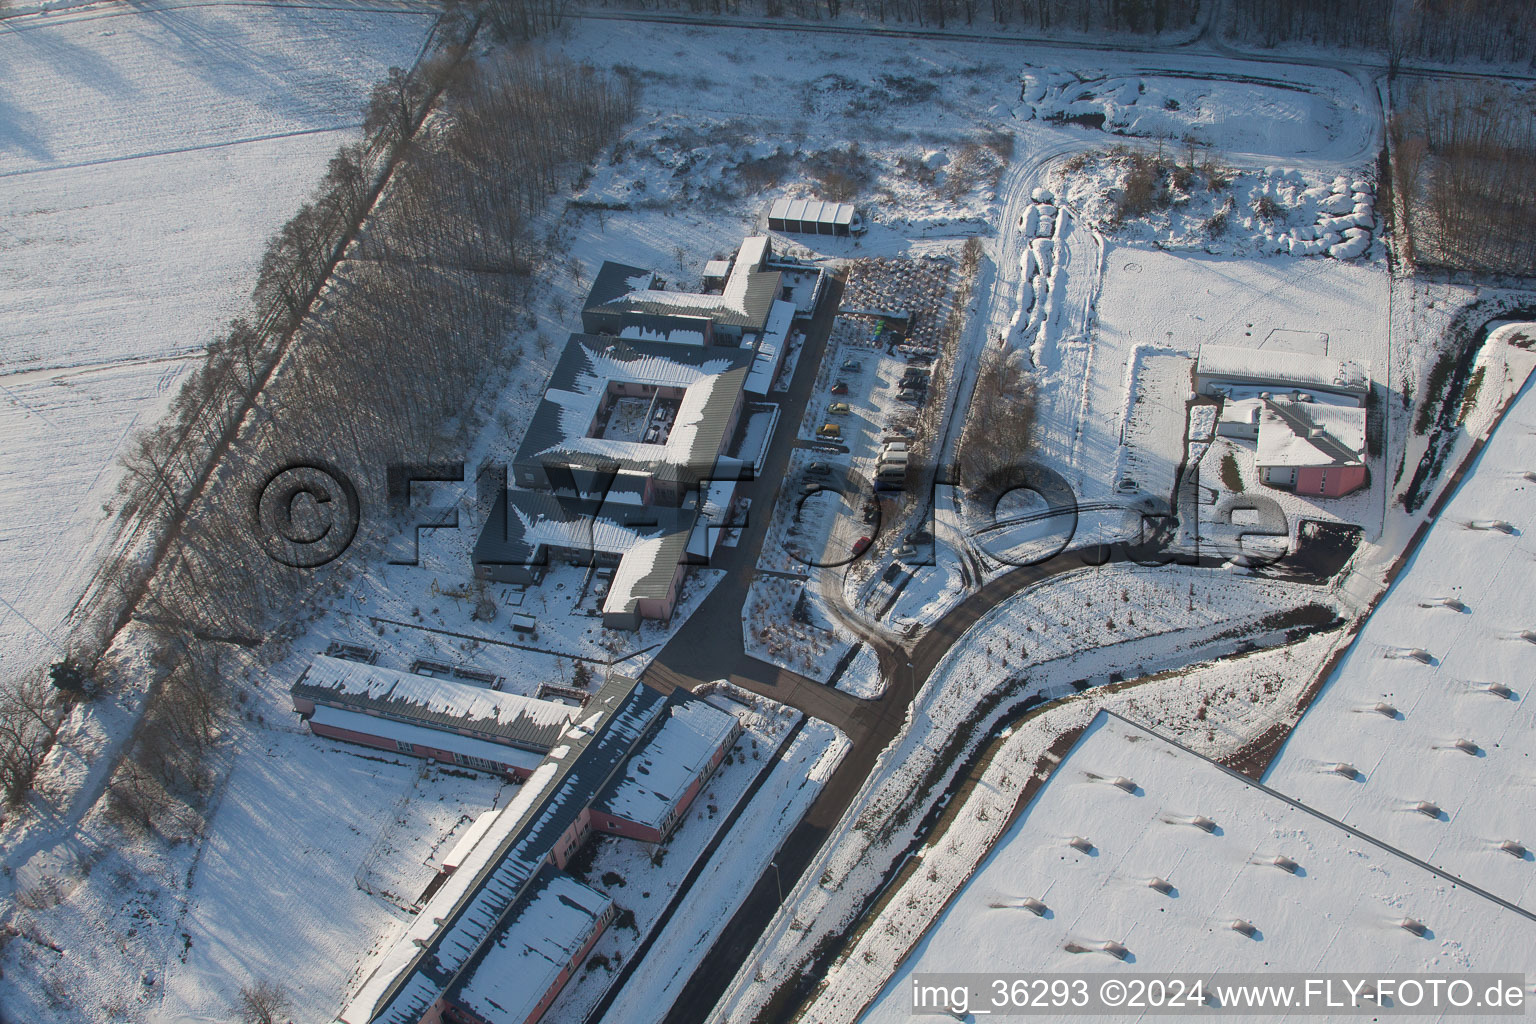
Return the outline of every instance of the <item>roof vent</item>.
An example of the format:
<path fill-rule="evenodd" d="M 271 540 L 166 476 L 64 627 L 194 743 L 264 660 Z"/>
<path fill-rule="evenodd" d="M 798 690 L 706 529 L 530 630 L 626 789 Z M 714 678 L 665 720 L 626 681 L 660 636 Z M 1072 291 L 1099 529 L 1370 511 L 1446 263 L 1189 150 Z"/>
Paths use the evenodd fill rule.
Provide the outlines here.
<path fill-rule="evenodd" d="M 1175 892 L 1175 888 L 1170 882 L 1163 878 L 1154 876 L 1146 881 L 1146 886 L 1163 895 L 1171 895 Z"/>
<path fill-rule="evenodd" d="M 1383 652 L 1383 656 L 1390 659 L 1397 659 L 1414 660 L 1424 664 L 1432 664 L 1434 660 L 1433 655 L 1421 648 L 1392 648 Z"/>
<path fill-rule="evenodd" d="M 1470 609 L 1464 602 L 1457 598 L 1447 596 L 1431 598 L 1420 602 L 1419 606 L 1423 608 L 1432 608 L 1441 607 L 1464 613 Z"/>
<path fill-rule="evenodd" d="M 1499 682 L 1493 682 L 1484 687 L 1485 691 L 1496 696 L 1509 700 L 1514 699 L 1514 693 L 1506 684 Z"/>
<path fill-rule="evenodd" d="M 1197 815 L 1190 819 L 1189 824 L 1207 833 L 1214 833 L 1217 826 L 1213 819 L 1200 815 Z"/>
<path fill-rule="evenodd" d="M 1336 774 L 1351 780 L 1359 779 L 1360 773 L 1355 766 L 1347 762 L 1336 762 L 1327 769 L 1331 773 Z"/>
<path fill-rule="evenodd" d="M 1024 898 L 1018 906 L 1029 911 L 1039 917 L 1043 917 L 1048 909 L 1047 905 L 1042 901 L 1034 898 Z"/>
<path fill-rule="evenodd" d="M 1122 776 L 1118 776 L 1107 780 L 1112 785 L 1125 792 L 1134 794 L 1138 787 L 1134 780 Z"/>
<path fill-rule="evenodd" d="M 1254 938 L 1257 934 L 1257 929 L 1254 925 L 1247 921 L 1242 919 L 1235 919 L 1229 923 L 1230 929 L 1243 935 L 1250 938 Z"/>
<path fill-rule="evenodd" d="M 1513 840 L 1506 840 L 1500 843 L 1499 848 L 1501 851 L 1522 860 L 1526 858 L 1527 854 L 1527 848 L 1522 844 Z"/>
<path fill-rule="evenodd" d="M 1396 718 L 1398 714 L 1398 710 L 1395 706 L 1385 702 L 1378 702 L 1369 709 L 1371 711 L 1381 715 L 1387 718 Z"/>
<path fill-rule="evenodd" d="M 1422 814 L 1428 817 L 1438 819 L 1443 812 L 1439 805 L 1431 801 L 1418 801 L 1412 809 L 1418 813 Z"/>
<path fill-rule="evenodd" d="M 1130 951 L 1123 944 L 1113 941 L 1107 941 L 1100 944 L 1099 951 L 1112 956 L 1119 960 L 1124 960 L 1130 955 Z"/>
<path fill-rule="evenodd" d="M 1471 740 L 1466 738 L 1458 738 L 1452 745 L 1454 748 L 1475 756 L 1481 753 L 1481 749 L 1478 744 Z"/>
<path fill-rule="evenodd" d="M 1299 864 L 1293 860 L 1283 855 L 1277 855 L 1270 859 L 1269 863 L 1273 866 L 1292 874 L 1297 874 L 1300 868 Z"/>
<path fill-rule="evenodd" d="M 1469 529 L 1487 531 L 1494 531 L 1506 534 L 1512 534 L 1516 531 L 1512 523 L 1499 519 L 1492 519 L 1490 520 L 1472 520 L 1467 525 Z"/>
<path fill-rule="evenodd" d="M 1068 845 L 1072 848 L 1082 853 L 1087 854 L 1091 853 L 1094 849 L 1094 844 L 1086 838 L 1081 836 L 1074 836 L 1069 840 Z"/>
<path fill-rule="evenodd" d="M 1396 922 L 1397 926 L 1410 933 L 1418 937 L 1423 937 L 1427 934 L 1428 930 L 1427 926 L 1421 922 L 1410 917 L 1406 917 Z"/>

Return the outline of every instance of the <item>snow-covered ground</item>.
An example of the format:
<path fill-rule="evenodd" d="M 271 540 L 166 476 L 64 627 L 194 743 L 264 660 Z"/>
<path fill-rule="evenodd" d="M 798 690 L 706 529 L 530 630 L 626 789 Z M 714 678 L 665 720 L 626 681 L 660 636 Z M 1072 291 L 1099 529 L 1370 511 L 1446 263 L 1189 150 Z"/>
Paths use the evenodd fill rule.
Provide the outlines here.
<path fill-rule="evenodd" d="M 996 970 L 1019 972 L 1348 970 L 1353 971 L 1528 971 L 1536 966 L 1536 924 L 1314 813 L 1277 798 L 1134 725 L 1101 714 L 893 978 L 864 1021 L 908 1020 L 912 1008 L 908 977 L 915 972 Z M 1115 942 L 1129 951 L 1123 960 L 1098 951 Z M 1022 907 L 1026 898 L 1045 904 L 1040 916 Z M 1197 816 L 1214 822 L 1210 832 L 1191 823 Z M 1422 935 L 1400 926 L 1405 921 L 1425 929 Z"/>
<path fill-rule="evenodd" d="M 1500 849 L 1507 840 L 1524 845 L 1536 834 L 1536 806 L 1530 798 L 1536 732 L 1528 683 L 1536 674 L 1536 597 L 1530 585 L 1536 512 L 1536 485 L 1524 475 L 1536 462 L 1536 390 L 1527 385 L 1428 534 L 1265 776 L 1266 784 L 1523 907 L 1532 908 L 1536 885 L 1528 853 Z M 1332 770 L 1339 762 L 1354 766 L 1352 777 Z"/>
<path fill-rule="evenodd" d="M 753 579 L 742 620 L 743 642 L 745 651 L 755 658 L 785 668 L 822 683 L 828 682 L 834 670 L 856 639 L 826 613 L 821 594 L 813 587 L 807 587 L 804 581 L 761 575 Z"/>
<path fill-rule="evenodd" d="M 11 942 L 4 953 L 6 1015 L 28 1020 L 226 1020 L 240 987 L 265 978 L 285 984 L 306 1022 L 326 1019 L 340 1007 L 352 968 L 367 948 L 389 935 L 436 870 L 435 861 L 469 820 L 513 791 L 499 779 L 318 739 L 302 731 L 280 696 L 257 691 L 221 787 L 217 811 L 185 842 L 173 844 L 125 838 L 98 813 L 83 826 L 76 847 L 90 851 L 84 876 L 29 865 L 30 886 L 17 894 L 55 892 L 61 896 L 22 912 L 19 922 L 36 935 Z"/>
<path fill-rule="evenodd" d="M 852 921 L 863 898 L 883 882 L 884 872 L 910 840 L 927 807 L 941 796 L 945 782 L 1005 708 L 1036 694 L 1050 700 L 1071 695 L 1077 687 L 1161 672 L 1234 651 L 1240 634 L 1257 634 L 1269 612 L 1327 598 L 1320 588 L 1264 582 L 1209 571 L 1112 565 L 1061 577 L 1016 595 L 990 612 L 950 652 L 917 694 L 905 730 L 883 751 L 874 771 L 774 922 L 715 1011 L 726 1016 L 750 1015 L 818 941 L 829 935 L 841 935 Z M 948 876 L 952 886 L 965 876 Z M 959 747 L 945 749 L 952 737 Z"/>
<path fill-rule="evenodd" d="M 132 431 L 154 424 L 202 348 L 227 319 L 244 311 L 264 244 L 317 183 L 336 148 L 358 137 L 363 101 L 387 68 L 412 64 L 435 17 L 424 5 L 403 3 L 322 10 L 257 4 L 180 5 L 151 3 L 124 7 L 101 5 L 7 18 L 0 46 L 6 84 L 0 131 L 0 351 L 0 433 L 9 441 L 0 502 L 0 657 L 17 669 L 58 655 L 93 567 L 115 540 L 114 522 L 102 509 L 113 500 L 120 475 L 116 463 Z"/>

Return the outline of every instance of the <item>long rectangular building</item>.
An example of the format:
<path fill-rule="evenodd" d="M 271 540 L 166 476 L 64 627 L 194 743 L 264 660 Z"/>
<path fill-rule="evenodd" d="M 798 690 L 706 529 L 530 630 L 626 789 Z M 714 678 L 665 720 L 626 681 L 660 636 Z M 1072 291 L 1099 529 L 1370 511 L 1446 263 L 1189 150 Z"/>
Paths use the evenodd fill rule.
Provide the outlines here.
<path fill-rule="evenodd" d="M 326 656 L 317 656 L 291 689 L 293 704 L 315 735 L 525 778 L 554 744 L 577 709 L 564 703 L 526 697 Z"/>
<path fill-rule="evenodd" d="M 665 696 L 634 680 L 615 677 L 606 682 L 592 702 L 567 725 L 543 762 L 532 772 L 513 800 L 488 820 L 474 823 L 474 837 L 452 850 L 453 870 L 440 877 L 421 911 L 366 969 L 362 985 L 337 1017 L 341 1024 L 532 1024 L 540 1018 L 601 933 L 611 914 L 605 895 L 562 874 L 572 857 L 595 832 L 643 838 L 662 801 L 684 810 L 739 735 L 739 722 L 683 690 Z M 599 811 L 596 804 L 649 773 L 666 782 L 660 799 L 640 794 Z"/>

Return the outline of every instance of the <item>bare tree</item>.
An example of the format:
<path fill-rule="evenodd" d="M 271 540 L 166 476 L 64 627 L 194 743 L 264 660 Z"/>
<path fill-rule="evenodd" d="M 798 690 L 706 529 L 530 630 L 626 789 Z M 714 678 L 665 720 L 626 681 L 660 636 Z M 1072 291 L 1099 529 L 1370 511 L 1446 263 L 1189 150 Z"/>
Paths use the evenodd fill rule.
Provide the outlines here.
<path fill-rule="evenodd" d="M 269 979 L 260 979 L 242 987 L 235 1001 L 234 1011 L 240 1024 L 285 1024 L 292 1009 L 292 999 L 286 987 L 279 982 Z"/>

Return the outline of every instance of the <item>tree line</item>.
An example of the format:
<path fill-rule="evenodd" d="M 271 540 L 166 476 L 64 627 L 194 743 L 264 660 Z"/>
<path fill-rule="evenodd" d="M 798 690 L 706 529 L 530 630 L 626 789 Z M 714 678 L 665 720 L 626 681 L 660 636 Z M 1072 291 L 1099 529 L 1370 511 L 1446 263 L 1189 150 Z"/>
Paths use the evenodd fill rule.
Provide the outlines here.
<path fill-rule="evenodd" d="M 1180 31 L 1194 25 L 1202 0 L 630 0 L 617 0 L 611 6 L 679 10 L 716 15 L 755 15 L 814 20 L 850 15 L 881 23 L 894 23 L 936 28 L 983 25 L 1014 26 L 1046 33 L 1057 31 L 1088 33 L 1107 31 L 1146 34 Z"/>
<path fill-rule="evenodd" d="M 1379 51 L 1387 56 L 1391 69 L 1407 59 L 1446 63 L 1469 61 L 1518 64 L 1536 68 L 1536 6 L 1525 0 L 1289 0 L 1231 0 L 1226 6 L 1223 30 L 1232 39 L 1269 48 L 1290 42 Z"/>
<path fill-rule="evenodd" d="M 195 460 L 176 457 L 187 433 L 203 446 L 220 436 L 240 398 L 219 395 L 215 381 L 257 388 L 213 485 L 197 493 L 140 604 L 140 617 L 152 623 L 164 692 L 152 703 L 131 758 L 114 779 L 113 798 L 125 819 L 146 825 L 168 806 L 169 793 L 200 792 L 209 779 L 198 766 L 222 701 L 187 700 L 187 689 L 217 693 L 225 676 L 210 649 L 256 645 L 296 629 L 315 604 L 326 575 L 278 563 L 264 549 L 252 515 L 263 484 L 286 463 L 323 464 L 354 482 L 365 511 L 386 507 L 386 465 L 441 460 L 461 454 L 476 398 L 504 387 L 519 354 L 506 340 L 517 316 L 528 307 L 537 273 L 566 263 L 539 235 L 539 217 L 553 194 L 612 141 L 634 107 L 630 83 L 529 47 L 433 67 L 425 79 L 394 73 L 376 90 L 368 115 L 371 137 L 398 148 L 397 167 L 365 224 L 332 267 L 326 249 L 360 193 L 345 152 L 318 192 L 271 241 L 254 293 L 257 305 L 296 318 L 293 340 L 265 380 L 259 371 L 266 333 L 249 322 L 239 321 L 209 354 L 209 369 L 177 404 L 182 415 L 138 444 L 130 476 L 140 502 L 158 498 L 172 510 L 196 484 Z M 304 315 L 316 276 L 328 271 L 318 302 Z M 416 111 L 435 90 L 441 102 L 424 122 Z"/>
<path fill-rule="evenodd" d="M 568 264 L 540 233 L 540 217 L 550 198 L 612 141 L 636 102 L 632 83 L 526 46 L 473 58 L 467 49 L 478 23 L 466 19 L 415 70 L 392 69 L 366 104 L 364 140 L 338 151 L 317 190 L 267 244 L 252 294 L 253 308 L 212 342 L 159 424 L 135 438 L 125 460 L 118 512 L 157 536 L 152 557 L 125 558 L 101 574 L 117 588 L 117 605 L 133 613 L 140 655 L 128 671 L 149 674 L 151 699 L 110 785 L 109 806 L 124 822 L 150 828 L 173 808 L 184 809 L 212 784 L 203 758 L 231 711 L 230 667 L 250 661 L 264 640 L 294 631 L 327 576 L 274 563 L 260 544 L 253 513 L 261 484 L 290 461 L 328 463 L 357 483 L 366 510 L 385 507 L 384 466 L 460 453 L 458 440 L 472 432 L 474 399 L 503 387 L 520 354 L 506 339 L 519 314 L 525 315 L 538 271 Z M 25 796 L 60 722 L 59 690 L 39 676 L 14 685 L 0 700 L 0 781 L 13 804 Z M 89 676 L 122 618 L 80 640 Z"/>
<path fill-rule="evenodd" d="M 1404 230 L 1398 249 L 1410 261 L 1450 268 L 1530 275 L 1536 271 L 1536 103 L 1524 92 L 1493 82 L 1398 82 L 1398 106 L 1388 125 L 1392 192 Z"/>

